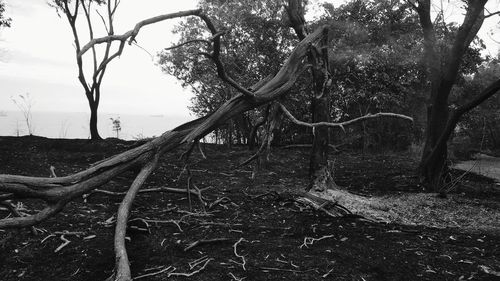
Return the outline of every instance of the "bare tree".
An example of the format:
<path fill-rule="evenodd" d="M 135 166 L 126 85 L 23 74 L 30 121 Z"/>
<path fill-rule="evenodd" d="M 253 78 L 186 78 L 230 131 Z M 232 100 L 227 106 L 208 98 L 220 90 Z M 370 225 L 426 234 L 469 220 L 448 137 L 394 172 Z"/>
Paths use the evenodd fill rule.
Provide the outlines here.
<path fill-rule="evenodd" d="M 94 28 L 92 20 L 93 12 L 97 13 L 101 19 L 108 36 L 114 36 L 114 16 L 121 0 L 111 0 L 107 1 L 99 0 L 52 0 L 51 6 L 55 7 L 58 12 L 62 12 L 67 19 L 74 38 L 74 42 L 76 61 L 78 68 L 78 79 L 84 90 L 90 109 L 90 115 L 89 126 L 91 139 L 96 140 L 101 139 L 99 134 L 97 125 L 98 121 L 98 111 L 101 95 L 101 86 L 108 64 L 114 59 L 122 54 L 125 43 L 121 41 L 116 51 L 112 51 L 113 40 L 105 41 L 104 51 L 100 59 L 95 45 L 90 46 L 91 50 L 92 70 L 91 75 L 86 76 L 84 69 L 84 61 L 81 46 L 81 36 L 78 31 L 83 30 L 78 27 L 78 16 L 83 14 L 88 34 L 89 40 L 94 40 Z M 106 4 L 107 8 L 104 16 L 94 9 L 94 5 L 101 5 Z"/>

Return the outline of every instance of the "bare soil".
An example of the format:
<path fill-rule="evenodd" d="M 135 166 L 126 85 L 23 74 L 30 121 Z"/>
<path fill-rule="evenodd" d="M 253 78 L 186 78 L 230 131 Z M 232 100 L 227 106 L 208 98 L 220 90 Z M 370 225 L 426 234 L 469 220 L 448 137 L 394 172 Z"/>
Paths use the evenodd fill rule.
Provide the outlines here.
<path fill-rule="evenodd" d="M 252 167 L 233 168 L 252 154 L 246 148 L 205 145 L 207 161 L 195 152 L 190 161 L 192 179 L 198 188 L 210 188 L 203 192 L 208 204 L 221 200 L 204 214 L 196 197 L 191 197 L 193 208 L 189 213 L 188 197 L 184 194 L 158 193 L 141 193 L 135 201 L 128 233 L 128 252 L 134 277 L 163 270 L 163 273 L 145 277 L 137 280 L 500 280 L 500 223 L 490 222 L 489 228 L 481 228 L 479 224 L 425 223 L 436 218 L 445 219 L 448 213 L 439 208 L 439 204 L 422 207 L 427 212 L 412 224 L 374 222 L 353 217 L 335 218 L 297 204 L 294 200 L 307 184 L 308 150 L 273 149 L 270 161 L 259 173 L 255 179 L 251 179 Z M 97 193 L 71 203 L 60 214 L 37 226 L 44 232 L 34 236 L 27 230 L 0 230 L 0 280 L 103 280 L 111 274 L 114 264 L 113 241 L 115 212 L 122 197 Z M 40 176 L 50 176 L 49 167 L 54 166 L 59 176 L 77 172 L 93 163 L 138 144 L 116 140 L 91 143 L 86 140 L 59 140 L 34 137 L 0 137 L 0 173 Z M 403 153 L 360 154 L 352 152 L 336 155 L 335 174 L 338 185 L 352 192 L 371 198 L 401 199 L 405 197 L 420 196 L 421 188 L 414 174 L 415 160 Z M 463 201 L 475 208 L 470 212 L 486 216 L 499 213 L 500 193 L 493 180 L 457 171 L 452 199 L 438 199 L 452 206 Z M 187 173 L 181 174 L 184 164 L 178 160 L 182 151 L 164 156 L 159 168 L 143 188 L 166 187 L 186 188 Z M 101 188 L 113 191 L 125 191 L 130 184 L 134 174 L 128 171 Z M 228 240 L 201 244 L 185 251 L 194 241 L 224 238 Z M 40 203 L 33 201 L 24 205 L 27 213 L 40 208 Z M 207 260 L 206 267 L 189 277 L 177 276 L 172 273 L 191 273 L 201 268 Z M 71 242 L 55 253 L 64 240 L 60 237 L 65 232 L 64 238 Z M 201 258 L 203 262 L 190 268 L 189 263 Z M 418 208 L 412 208 L 410 212 L 418 218 Z M 8 212 L 0 211 L 1 216 L 7 216 Z M 140 219 L 149 220 L 149 227 Z"/>

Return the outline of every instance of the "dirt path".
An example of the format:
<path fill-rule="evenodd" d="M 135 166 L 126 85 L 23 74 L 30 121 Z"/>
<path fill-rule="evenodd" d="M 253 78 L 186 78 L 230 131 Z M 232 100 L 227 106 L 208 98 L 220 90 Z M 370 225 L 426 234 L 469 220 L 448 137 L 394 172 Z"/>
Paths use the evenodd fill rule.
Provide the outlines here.
<path fill-rule="evenodd" d="M 491 178 L 495 180 L 500 183 L 500 158 L 490 156 L 482 154 L 479 154 L 475 160 L 471 160 L 457 163 L 453 167 L 460 170 L 467 171 Z"/>

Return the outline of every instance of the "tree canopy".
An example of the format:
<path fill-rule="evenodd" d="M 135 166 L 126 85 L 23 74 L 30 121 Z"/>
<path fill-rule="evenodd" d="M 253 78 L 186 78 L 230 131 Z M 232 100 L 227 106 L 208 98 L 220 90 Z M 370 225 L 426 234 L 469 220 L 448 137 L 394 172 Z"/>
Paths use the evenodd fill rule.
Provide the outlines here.
<path fill-rule="evenodd" d="M 0 27 L 10 27 L 11 22 L 11 18 L 6 17 L 5 14 L 5 2 L 2 0 L 0 0 Z"/>

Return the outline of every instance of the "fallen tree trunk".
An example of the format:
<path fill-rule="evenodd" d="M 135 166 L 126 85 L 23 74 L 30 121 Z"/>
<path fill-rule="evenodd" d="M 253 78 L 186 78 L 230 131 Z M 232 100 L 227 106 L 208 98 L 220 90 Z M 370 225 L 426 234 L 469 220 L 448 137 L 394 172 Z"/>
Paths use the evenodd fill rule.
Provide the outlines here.
<path fill-rule="evenodd" d="M 12 175 L 0 175 L 0 199 L 4 200 L 36 198 L 44 200 L 47 205 L 41 212 L 30 216 L 0 219 L 0 228 L 24 227 L 36 225 L 61 211 L 67 203 L 101 186 L 120 174 L 126 171 L 138 168 L 141 170 L 132 184 L 119 209 L 119 219 L 116 226 L 115 243 L 116 262 L 113 280 L 131 280 L 130 271 L 124 243 L 124 231 L 131 203 L 137 192 L 154 169 L 156 160 L 165 153 L 173 150 L 186 143 L 192 145 L 207 134 L 234 116 L 259 106 L 270 102 L 287 93 L 304 69 L 304 61 L 309 47 L 320 39 L 326 27 L 321 27 L 299 43 L 276 75 L 250 94 L 246 93 L 237 95 L 225 103 L 215 112 L 199 119 L 184 124 L 172 130 L 167 132 L 145 144 L 102 161 L 88 169 L 69 176 L 54 178 L 32 177 Z M 106 40 L 96 40 L 96 44 L 101 42 Z M 122 36 L 118 40 L 124 40 Z"/>

